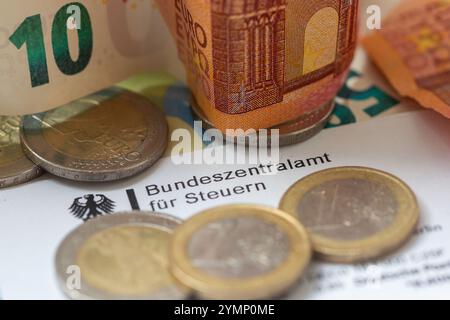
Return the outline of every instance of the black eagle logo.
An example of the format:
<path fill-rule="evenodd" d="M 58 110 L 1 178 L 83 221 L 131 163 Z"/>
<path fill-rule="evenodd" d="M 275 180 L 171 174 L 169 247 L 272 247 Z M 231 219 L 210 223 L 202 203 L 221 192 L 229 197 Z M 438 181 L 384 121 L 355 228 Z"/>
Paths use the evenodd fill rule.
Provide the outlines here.
<path fill-rule="evenodd" d="M 104 195 L 100 194 L 88 194 L 86 195 L 75 199 L 73 203 L 69 209 L 76 218 L 81 219 L 85 222 L 98 216 L 106 214 L 112 213 L 115 207 L 115 202 L 111 200 Z M 82 201 L 83 198 L 86 201 Z"/>

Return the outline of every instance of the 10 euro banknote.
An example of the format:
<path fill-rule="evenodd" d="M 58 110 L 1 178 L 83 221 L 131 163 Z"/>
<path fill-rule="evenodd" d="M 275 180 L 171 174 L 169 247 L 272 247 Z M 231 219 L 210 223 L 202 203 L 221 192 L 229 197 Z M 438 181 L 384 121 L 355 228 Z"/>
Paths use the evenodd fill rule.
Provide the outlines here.
<path fill-rule="evenodd" d="M 151 0 L 130 2 L 124 1 L 80 0 L 76 2 L 55 0 L 38 1 L 20 0 L 0 1 L 0 97 L 1 101 L 0 114 L 7 115 L 29 114 L 59 106 L 117 82 L 138 71 L 164 68 L 160 61 L 166 56 L 168 51 L 164 49 L 164 29 L 159 28 L 162 24 L 159 13 Z"/>

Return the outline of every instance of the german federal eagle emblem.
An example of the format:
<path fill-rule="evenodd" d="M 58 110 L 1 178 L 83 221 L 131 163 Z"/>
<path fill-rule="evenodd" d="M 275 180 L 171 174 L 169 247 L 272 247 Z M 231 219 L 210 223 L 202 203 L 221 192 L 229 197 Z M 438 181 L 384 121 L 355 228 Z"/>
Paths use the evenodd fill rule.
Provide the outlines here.
<path fill-rule="evenodd" d="M 89 220 L 97 217 L 102 215 L 112 213 L 115 207 L 115 202 L 111 200 L 104 195 L 100 194 L 88 194 L 81 197 L 76 198 L 73 203 L 69 209 L 76 218 L 81 219 L 85 222 Z"/>

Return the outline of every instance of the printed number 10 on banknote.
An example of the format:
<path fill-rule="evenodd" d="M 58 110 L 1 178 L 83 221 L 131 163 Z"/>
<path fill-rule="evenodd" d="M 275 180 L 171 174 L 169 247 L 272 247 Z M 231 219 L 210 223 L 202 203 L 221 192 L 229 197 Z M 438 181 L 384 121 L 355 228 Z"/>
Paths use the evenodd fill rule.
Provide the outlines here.
<path fill-rule="evenodd" d="M 205 116 L 219 129 L 234 128 L 266 128 L 283 125 L 315 111 L 332 100 L 341 86 L 353 57 L 356 41 L 358 0 L 195 0 L 156 0 L 177 44 L 180 58 L 186 67 L 189 85 Z"/>
<path fill-rule="evenodd" d="M 0 98 L 2 102 L 0 106 L 0 114 L 11 115 L 33 113 L 58 106 L 110 85 L 138 71 L 152 68 L 156 62 L 163 39 L 159 34 L 155 25 L 159 14 L 151 0 L 133 1 L 80 0 L 75 2 L 55 0 L 38 1 L 20 0 L 5 0 L 0 2 Z"/>

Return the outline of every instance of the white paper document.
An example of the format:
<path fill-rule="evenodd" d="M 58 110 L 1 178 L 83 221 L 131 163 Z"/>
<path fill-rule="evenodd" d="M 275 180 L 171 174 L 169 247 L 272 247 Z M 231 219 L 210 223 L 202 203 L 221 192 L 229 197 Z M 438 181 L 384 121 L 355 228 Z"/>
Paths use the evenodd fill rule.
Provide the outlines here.
<path fill-rule="evenodd" d="M 0 191 L 0 297 L 4 299 L 59 299 L 64 297 L 58 287 L 54 265 L 54 255 L 59 244 L 70 231 L 82 224 L 82 220 L 71 214 L 69 208 L 77 198 L 91 194 L 95 197 L 105 196 L 115 203 L 115 212 L 137 209 L 166 212 L 184 219 L 204 209 L 219 205 L 235 203 L 253 203 L 277 206 L 284 192 L 297 180 L 318 170 L 339 166 L 366 166 L 390 172 L 405 181 L 416 193 L 420 204 L 421 220 L 416 232 L 408 244 L 396 253 L 379 261 L 360 265 L 339 265 L 314 261 L 301 281 L 286 297 L 290 299 L 338 299 L 450 298 L 450 121 L 428 111 L 420 111 L 324 131 L 307 142 L 281 149 L 277 174 L 268 174 L 254 165 L 175 165 L 169 157 L 162 159 L 151 169 L 134 178 L 113 183 L 76 183 L 46 175 L 28 184 Z"/>

